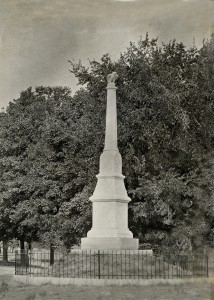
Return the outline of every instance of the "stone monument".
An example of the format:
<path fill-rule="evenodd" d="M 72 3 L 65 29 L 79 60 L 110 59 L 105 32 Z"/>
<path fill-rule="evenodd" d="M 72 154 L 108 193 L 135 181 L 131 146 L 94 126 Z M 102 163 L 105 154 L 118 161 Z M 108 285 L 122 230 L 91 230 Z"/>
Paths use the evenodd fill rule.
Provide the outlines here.
<path fill-rule="evenodd" d="M 125 250 L 137 250 L 139 242 L 138 239 L 134 239 L 132 233 L 128 228 L 128 203 L 130 199 L 127 194 L 124 183 L 124 177 L 122 174 L 122 161 L 117 144 L 117 121 L 116 98 L 116 90 L 115 81 L 119 76 L 114 72 L 107 76 L 108 85 L 107 86 L 107 101 L 106 120 L 105 143 L 104 150 L 100 158 L 100 165 L 99 174 L 96 176 L 98 180 L 94 193 L 90 199 L 93 204 L 93 210 L 92 229 L 87 233 L 87 237 L 81 239 L 81 249 L 110 249 L 114 250 L 118 249 Z"/>

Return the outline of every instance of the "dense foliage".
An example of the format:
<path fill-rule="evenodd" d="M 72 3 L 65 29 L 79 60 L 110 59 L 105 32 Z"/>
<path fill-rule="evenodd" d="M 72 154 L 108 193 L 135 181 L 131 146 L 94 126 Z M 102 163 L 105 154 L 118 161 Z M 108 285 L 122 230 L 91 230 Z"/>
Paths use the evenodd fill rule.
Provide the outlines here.
<path fill-rule="evenodd" d="M 90 212 L 88 201 L 79 198 L 77 194 L 89 188 L 85 167 L 86 161 L 84 154 L 86 147 L 79 151 L 81 135 L 76 129 L 81 109 L 78 109 L 79 101 L 71 102 L 70 89 L 58 87 L 53 88 L 47 87 L 37 87 L 33 93 L 31 88 L 21 93 L 21 97 L 9 105 L 6 114 L 1 114 L 2 121 L 1 134 L 1 176 L 1 226 L 5 233 L 5 237 L 28 241 L 42 239 L 43 241 L 59 243 L 69 229 L 70 235 L 68 243 L 75 243 L 82 234 L 82 229 L 89 221 L 84 219 Z M 72 225 L 71 229 L 64 220 L 64 216 L 68 216 Z M 82 129 L 84 134 L 85 128 L 83 119 Z M 81 130 L 80 123 L 78 127 Z"/>
<path fill-rule="evenodd" d="M 123 159 L 123 171 L 126 176 L 126 184 L 128 192 L 132 199 L 130 206 L 130 227 L 134 233 L 146 241 L 164 248 L 172 249 L 186 252 L 202 246 L 209 236 L 213 214 L 213 205 L 211 201 L 212 183 L 211 161 L 213 149 L 213 64 L 212 60 L 213 50 L 207 42 L 200 50 L 195 47 L 188 49 L 181 43 L 172 42 L 159 47 L 156 39 L 149 40 L 148 35 L 145 40 L 140 40 L 137 45 L 131 43 L 128 49 L 117 62 L 112 62 L 109 55 L 103 55 L 101 62 L 91 61 L 89 70 L 80 64 L 72 64 L 72 71 L 79 80 L 80 84 L 86 85 L 86 90 L 89 95 L 97 99 L 98 106 L 103 104 L 105 96 L 105 79 L 107 74 L 113 71 L 117 72 L 119 76 L 117 84 L 119 139 L 119 146 Z"/>
<path fill-rule="evenodd" d="M 80 63 L 71 62 L 72 72 L 84 87 L 71 97 L 69 88 L 55 87 L 38 87 L 33 91 L 29 89 L 21 93 L 20 98 L 11 103 L 6 112 L 1 114 L 1 123 L 0 136 L 1 140 L 0 161 L 1 172 L 0 194 L 0 212 L 1 216 L 0 231 L 6 238 L 16 237 L 26 240 L 41 240 L 57 244 L 63 243 L 68 247 L 78 242 L 84 236 L 91 226 L 91 205 L 88 199 L 95 187 L 98 170 L 99 156 L 103 150 L 106 96 L 106 76 L 115 70 L 119 74 L 117 96 L 119 149 L 123 159 L 123 172 L 126 177 L 125 182 L 128 193 L 132 199 L 129 208 L 129 227 L 140 240 L 159 247 L 162 251 L 170 250 L 187 252 L 200 247 L 212 237 L 213 215 L 212 191 L 213 187 L 212 169 L 214 104 L 213 83 L 213 54 L 212 43 L 205 43 L 200 50 L 194 46 L 188 49 L 181 43 L 171 42 L 160 47 L 156 39 L 149 39 L 147 35 L 145 40 L 140 40 L 137 44 L 131 43 L 126 52 L 114 63 L 106 53 L 99 61 L 92 60 L 88 69 Z"/>

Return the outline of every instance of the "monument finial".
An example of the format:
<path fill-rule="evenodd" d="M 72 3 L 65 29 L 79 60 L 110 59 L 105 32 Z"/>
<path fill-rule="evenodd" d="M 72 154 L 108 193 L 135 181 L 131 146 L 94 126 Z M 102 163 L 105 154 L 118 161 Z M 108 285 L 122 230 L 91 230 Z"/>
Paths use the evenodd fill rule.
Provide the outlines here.
<path fill-rule="evenodd" d="M 114 72 L 112 73 L 107 76 L 107 80 L 108 84 L 116 83 L 115 82 L 118 77 L 119 77 L 116 72 Z"/>

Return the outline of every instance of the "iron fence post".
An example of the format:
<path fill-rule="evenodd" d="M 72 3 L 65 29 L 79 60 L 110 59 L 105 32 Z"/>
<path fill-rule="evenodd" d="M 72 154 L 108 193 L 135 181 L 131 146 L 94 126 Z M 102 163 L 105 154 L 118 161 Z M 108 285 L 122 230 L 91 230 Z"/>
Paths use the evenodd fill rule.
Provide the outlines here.
<path fill-rule="evenodd" d="M 17 251 L 15 249 L 15 276 L 17 273 Z"/>
<path fill-rule="evenodd" d="M 29 274 L 31 277 L 31 251 L 29 251 Z"/>
<path fill-rule="evenodd" d="M 209 277 L 209 267 L 208 254 L 206 257 L 206 261 L 207 273 L 207 277 Z"/>
<path fill-rule="evenodd" d="M 98 277 L 100 280 L 100 250 L 98 250 Z"/>

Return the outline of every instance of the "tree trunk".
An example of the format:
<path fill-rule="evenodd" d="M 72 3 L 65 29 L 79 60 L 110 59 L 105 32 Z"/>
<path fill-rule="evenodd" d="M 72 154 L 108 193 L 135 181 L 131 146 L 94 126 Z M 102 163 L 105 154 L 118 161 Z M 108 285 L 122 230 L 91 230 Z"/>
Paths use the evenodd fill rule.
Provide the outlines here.
<path fill-rule="evenodd" d="M 8 262 L 8 242 L 7 241 L 3 241 L 3 260 L 4 262 Z"/>
<path fill-rule="evenodd" d="M 54 246 L 52 242 L 50 245 L 50 265 L 53 265 L 54 263 Z"/>
<path fill-rule="evenodd" d="M 24 239 L 20 240 L 20 248 L 21 252 L 24 252 L 25 248 L 24 240 L 22 240 Z"/>
<path fill-rule="evenodd" d="M 25 265 L 25 260 L 26 262 L 25 255 L 25 246 L 23 238 L 21 241 L 20 239 L 20 249 L 21 263 L 23 265 Z"/>
<path fill-rule="evenodd" d="M 31 242 L 28 242 L 28 250 L 31 251 L 32 250 L 32 246 Z"/>

